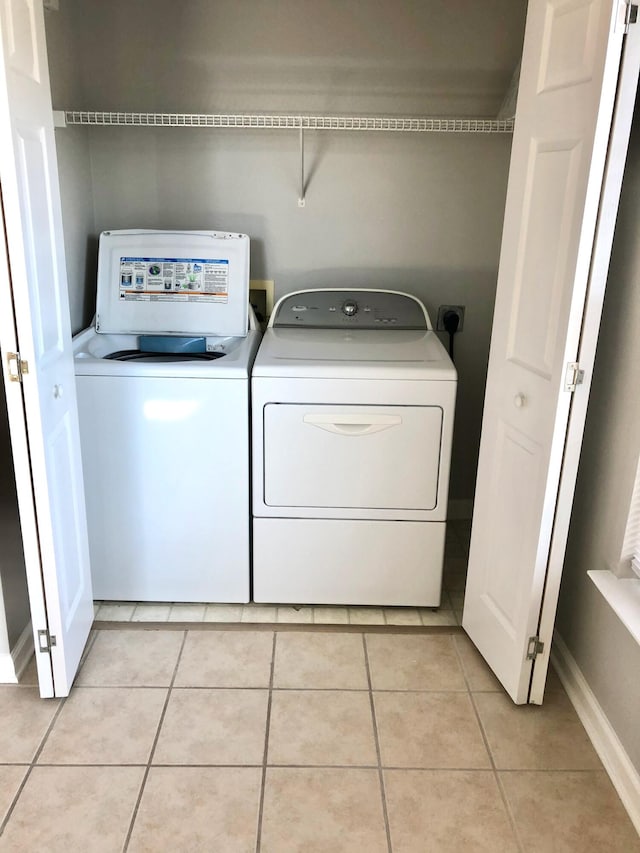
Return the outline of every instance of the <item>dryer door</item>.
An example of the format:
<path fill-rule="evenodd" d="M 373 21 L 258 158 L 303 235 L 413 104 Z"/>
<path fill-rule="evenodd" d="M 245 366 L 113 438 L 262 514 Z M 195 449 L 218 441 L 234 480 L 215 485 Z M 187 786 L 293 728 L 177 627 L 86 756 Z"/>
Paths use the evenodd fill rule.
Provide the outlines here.
<path fill-rule="evenodd" d="M 436 507 L 443 418 L 443 409 L 437 406 L 400 406 L 269 404 L 264 409 L 265 504 L 275 507 L 312 507 L 372 510 L 432 510 Z"/>

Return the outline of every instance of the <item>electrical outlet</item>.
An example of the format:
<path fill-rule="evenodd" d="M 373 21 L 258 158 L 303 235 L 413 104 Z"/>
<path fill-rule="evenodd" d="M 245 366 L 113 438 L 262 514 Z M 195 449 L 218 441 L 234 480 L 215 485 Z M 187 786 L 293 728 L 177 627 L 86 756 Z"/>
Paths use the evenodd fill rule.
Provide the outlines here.
<path fill-rule="evenodd" d="M 438 309 L 436 328 L 436 331 L 446 331 L 444 324 L 444 317 L 447 312 L 453 312 L 459 316 L 459 324 L 457 329 L 457 333 L 461 332 L 463 328 L 464 322 L 465 306 L 457 305 L 441 305 Z"/>
<path fill-rule="evenodd" d="M 260 290 L 250 289 L 249 294 L 249 300 L 256 313 L 259 322 L 263 323 L 267 320 L 266 297 L 266 291 Z"/>
<path fill-rule="evenodd" d="M 274 280 L 250 280 L 250 291 L 261 291 L 265 292 L 265 317 L 269 317 L 271 315 L 274 305 Z"/>

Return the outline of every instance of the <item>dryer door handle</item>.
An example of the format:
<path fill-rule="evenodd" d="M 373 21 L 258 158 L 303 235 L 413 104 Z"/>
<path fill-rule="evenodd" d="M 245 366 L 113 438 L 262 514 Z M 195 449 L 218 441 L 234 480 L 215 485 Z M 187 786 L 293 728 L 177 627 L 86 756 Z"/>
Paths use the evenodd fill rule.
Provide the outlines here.
<path fill-rule="evenodd" d="M 349 436 L 368 435 L 388 429 L 402 423 L 402 417 L 395 415 L 372 414 L 364 416 L 357 414 L 329 414 L 316 413 L 304 415 L 303 422 L 335 434 Z"/>

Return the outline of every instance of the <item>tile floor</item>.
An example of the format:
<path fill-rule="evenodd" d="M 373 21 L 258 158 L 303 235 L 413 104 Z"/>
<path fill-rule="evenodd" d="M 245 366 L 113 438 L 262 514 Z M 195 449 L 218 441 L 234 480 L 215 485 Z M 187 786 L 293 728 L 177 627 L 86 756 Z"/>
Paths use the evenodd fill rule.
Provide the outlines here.
<path fill-rule="evenodd" d="M 306 853 L 519 851 L 523 853 L 640 853 L 640 841 L 557 678 L 551 674 L 544 706 L 515 708 L 460 628 L 470 524 L 456 521 L 448 527 L 443 598 L 441 609 L 152 604 L 103 602 L 96 607 L 97 624 L 71 695 L 64 701 L 38 699 L 33 662 L 18 687 L 0 687 L 0 851 L 115 851 L 184 851 Z"/>
<path fill-rule="evenodd" d="M 216 853 L 310 851 L 394 851 L 492 851 L 607 853 L 640 851 L 640 841 L 557 678 L 552 675 L 543 707 L 514 707 L 468 639 L 461 632 L 429 634 L 426 629 L 348 630 L 234 629 L 190 629 L 168 626 L 112 627 L 94 631 L 75 686 L 67 700 L 39 700 L 32 666 L 20 687 L 0 687 L 0 851 L 212 851 Z"/>
<path fill-rule="evenodd" d="M 448 594 L 445 589 L 441 607 L 437 609 L 427 608 L 393 607 L 300 606 L 255 604 L 200 604 L 178 603 L 116 602 L 105 601 L 96 602 L 95 617 L 98 622 L 166 623 L 197 623 L 288 624 L 345 625 L 373 626 L 452 627 L 461 624 L 462 599 L 459 611 L 454 611 Z"/>

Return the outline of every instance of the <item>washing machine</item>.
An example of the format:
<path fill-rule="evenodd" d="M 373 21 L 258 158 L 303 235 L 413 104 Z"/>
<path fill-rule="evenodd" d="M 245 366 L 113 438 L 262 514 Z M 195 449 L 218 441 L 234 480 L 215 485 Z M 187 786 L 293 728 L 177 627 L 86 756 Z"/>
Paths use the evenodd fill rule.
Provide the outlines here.
<path fill-rule="evenodd" d="M 441 595 L 451 449 L 457 381 L 456 369 L 432 327 L 426 308 L 418 299 L 401 291 L 334 289 L 295 292 L 278 301 L 254 363 L 252 375 L 253 519 L 253 598 L 258 602 L 439 607 Z"/>
<path fill-rule="evenodd" d="M 261 336 L 249 305 L 249 237 L 225 232 L 177 232 L 140 230 L 103 232 L 99 245 L 96 316 L 93 325 L 74 337 L 75 368 L 94 598 L 109 600 L 214 602 L 247 602 L 250 596 L 249 411 L 249 374 Z"/>

